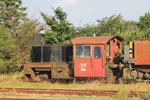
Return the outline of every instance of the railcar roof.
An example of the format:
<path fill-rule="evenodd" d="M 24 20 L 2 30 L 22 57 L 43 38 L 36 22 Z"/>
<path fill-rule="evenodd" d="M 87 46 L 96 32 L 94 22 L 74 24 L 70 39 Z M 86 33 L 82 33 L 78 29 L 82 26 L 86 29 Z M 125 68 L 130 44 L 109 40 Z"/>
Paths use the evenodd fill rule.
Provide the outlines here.
<path fill-rule="evenodd" d="M 118 36 L 98 36 L 96 37 L 77 37 L 73 39 L 72 38 L 72 43 L 75 44 L 105 44 L 109 41 L 114 38 L 118 39 L 119 41 L 123 41 L 123 38 L 122 38 Z"/>

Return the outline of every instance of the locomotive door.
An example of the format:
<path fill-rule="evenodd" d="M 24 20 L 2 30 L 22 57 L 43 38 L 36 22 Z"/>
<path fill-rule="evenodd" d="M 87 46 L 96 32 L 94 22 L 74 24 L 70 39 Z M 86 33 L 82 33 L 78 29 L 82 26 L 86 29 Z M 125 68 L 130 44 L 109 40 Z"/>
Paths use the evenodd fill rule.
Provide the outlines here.
<path fill-rule="evenodd" d="M 93 50 L 92 55 L 92 66 L 91 66 L 93 70 L 92 69 L 93 73 L 93 76 L 96 77 L 103 77 L 104 76 L 104 72 L 103 59 L 104 45 L 93 45 L 92 48 L 92 52 Z"/>
<path fill-rule="evenodd" d="M 93 67 L 91 66 L 92 64 L 92 46 L 90 45 L 76 45 L 74 49 L 74 76 L 77 77 L 93 77 Z"/>

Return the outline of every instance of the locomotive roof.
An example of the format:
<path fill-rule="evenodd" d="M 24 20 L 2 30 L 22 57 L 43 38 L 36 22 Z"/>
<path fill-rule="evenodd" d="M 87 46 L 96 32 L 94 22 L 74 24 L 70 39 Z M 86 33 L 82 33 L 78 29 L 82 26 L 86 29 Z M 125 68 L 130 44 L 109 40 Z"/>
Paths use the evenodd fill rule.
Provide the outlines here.
<path fill-rule="evenodd" d="M 123 41 L 123 38 L 122 38 L 118 36 L 98 36 L 96 37 L 77 37 L 73 39 L 72 38 L 72 43 L 75 44 L 105 44 L 112 39 L 116 38 L 117 40 L 122 41 Z"/>

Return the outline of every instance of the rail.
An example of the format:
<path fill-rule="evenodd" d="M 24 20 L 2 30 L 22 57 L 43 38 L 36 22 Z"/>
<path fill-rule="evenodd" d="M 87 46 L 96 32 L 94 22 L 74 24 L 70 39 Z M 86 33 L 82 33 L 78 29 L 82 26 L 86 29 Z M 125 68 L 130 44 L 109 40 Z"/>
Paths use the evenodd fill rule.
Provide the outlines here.
<path fill-rule="evenodd" d="M 52 94 L 50 95 L 54 94 L 69 95 L 80 95 L 82 96 L 84 95 L 93 96 L 91 95 L 96 96 L 112 96 L 117 95 L 118 91 L 114 91 L 102 90 L 82 90 L 66 89 L 40 89 L 24 88 L 0 88 L 0 93 L 5 93 L 3 92 L 8 93 L 18 93 L 22 94 L 20 93 L 29 94 Z M 143 96 L 147 93 L 145 92 L 130 91 L 128 92 L 127 93 L 128 97 L 145 97 Z"/>

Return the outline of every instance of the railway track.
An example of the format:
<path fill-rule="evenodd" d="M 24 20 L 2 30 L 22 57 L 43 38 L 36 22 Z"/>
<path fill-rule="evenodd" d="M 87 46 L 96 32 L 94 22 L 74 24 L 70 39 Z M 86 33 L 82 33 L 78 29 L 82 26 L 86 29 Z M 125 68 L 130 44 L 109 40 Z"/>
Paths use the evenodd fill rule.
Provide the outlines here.
<path fill-rule="evenodd" d="M 117 95 L 118 91 L 114 91 L 100 90 L 81 90 L 65 89 L 39 89 L 23 88 L 0 88 L 0 93 L 10 93 L 25 94 L 48 94 L 52 95 L 54 94 L 69 95 L 78 95 L 82 96 L 86 95 L 91 96 L 112 96 Z M 131 91 L 127 92 L 127 95 L 130 97 L 145 97 L 143 96 L 147 93 L 145 92 L 138 92 L 134 91 Z"/>

